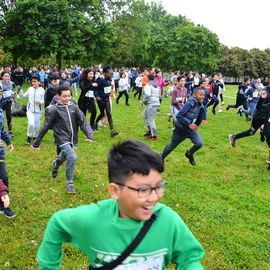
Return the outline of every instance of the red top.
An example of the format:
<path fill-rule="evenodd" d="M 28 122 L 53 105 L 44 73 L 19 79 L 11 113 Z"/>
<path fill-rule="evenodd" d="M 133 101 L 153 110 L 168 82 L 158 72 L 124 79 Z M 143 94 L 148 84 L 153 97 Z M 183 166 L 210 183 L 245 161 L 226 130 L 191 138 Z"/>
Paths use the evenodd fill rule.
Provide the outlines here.
<path fill-rule="evenodd" d="M 8 189 L 4 184 L 2 180 L 0 178 L 0 197 L 1 197 L 8 194 Z"/>

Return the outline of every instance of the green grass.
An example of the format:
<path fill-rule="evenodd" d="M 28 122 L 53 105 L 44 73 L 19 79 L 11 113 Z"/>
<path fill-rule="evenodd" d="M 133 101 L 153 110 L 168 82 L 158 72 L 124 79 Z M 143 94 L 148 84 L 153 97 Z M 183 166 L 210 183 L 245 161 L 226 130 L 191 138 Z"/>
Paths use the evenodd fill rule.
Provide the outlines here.
<path fill-rule="evenodd" d="M 203 261 L 204 269 L 256 269 L 263 270 L 270 269 L 270 213 L 269 209 L 270 197 L 270 173 L 266 171 L 267 145 L 260 142 L 258 134 L 254 136 L 237 141 L 237 147 L 233 148 L 229 145 L 228 134 L 245 130 L 251 124 L 238 116 L 235 109 L 226 112 L 224 104 L 223 112 L 214 116 L 208 112 L 209 125 L 201 125 L 199 131 L 204 142 L 204 146 L 195 156 L 198 166 L 191 167 L 183 154 L 192 143 L 187 140 L 168 156 L 165 163 L 164 177 L 169 182 L 166 194 L 162 201 L 179 213 L 206 250 L 206 255 Z M 64 167 L 55 181 L 51 177 L 51 166 L 56 154 L 51 130 L 43 139 L 40 151 L 32 153 L 25 144 L 27 125 L 27 118 L 13 118 L 15 135 L 14 140 L 15 151 L 6 155 L 10 184 L 11 205 L 18 215 L 13 221 L 0 216 L 0 247 L 0 269 L 37 269 L 36 253 L 42 239 L 43 233 L 49 218 L 57 210 L 98 201 L 109 197 L 106 188 L 108 182 L 106 160 L 108 150 L 115 142 L 129 138 L 139 139 L 150 145 L 156 152 L 161 152 L 170 139 L 172 124 L 168 122 L 166 114 L 169 110 L 169 99 L 163 99 L 160 113 L 156 117 L 158 132 L 158 141 L 146 141 L 143 135 L 145 130 L 141 116 L 142 111 L 137 100 L 130 98 L 130 107 L 124 106 L 124 96 L 119 105 L 113 104 L 113 115 L 114 125 L 120 136 L 109 138 L 109 128 L 101 128 L 95 135 L 95 143 L 91 145 L 84 141 L 84 135 L 80 132 L 80 140 L 77 152 L 79 158 L 75 170 L 76 196 L 66 194 Z M 88 262 L 82 254 L 68 245 L 64 245 L 65 252 L 62 269 L 87 269 Z M 236 87 L 227 86 L 226 96 L 235 96 Z M 225 97 L 226 104 L 234 103 L 235 99 Z"/>

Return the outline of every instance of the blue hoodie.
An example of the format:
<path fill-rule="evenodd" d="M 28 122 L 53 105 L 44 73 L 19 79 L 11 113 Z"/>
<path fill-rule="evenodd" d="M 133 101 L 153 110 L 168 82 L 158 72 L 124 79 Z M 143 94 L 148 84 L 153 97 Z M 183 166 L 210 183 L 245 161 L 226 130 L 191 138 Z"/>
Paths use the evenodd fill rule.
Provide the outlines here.
<path fill-rule="evenodd" d="M 5 131 L 4 126 L 4 116 L 2 108 L 0 108 L 0 160 L 4 160 L 5 158 L 5 151 L 3 143 L 2 145 L 2 141 L 3 141 L 8 145 L 12 144 L 10 137 L 7 131 Z"/>

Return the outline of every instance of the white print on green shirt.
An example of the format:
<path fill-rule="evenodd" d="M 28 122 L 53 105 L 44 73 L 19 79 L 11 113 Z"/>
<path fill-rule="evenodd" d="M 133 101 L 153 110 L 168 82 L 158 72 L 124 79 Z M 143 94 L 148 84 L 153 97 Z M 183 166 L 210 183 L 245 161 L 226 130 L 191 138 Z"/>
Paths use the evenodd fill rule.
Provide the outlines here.
<path fill-rule="evenodd" d="M 143 270 L 162 270 L 163 266 L 164 256 L 167 255 L 167 249 L 162 249 L 160 250 L 148 253 L 140 254 L 133 254 L 126 258 L 124 262 L 119 266 L 114 269 L 119 270 L 127 270 L 125 269 L 134 270 L 138 269 Z M 97 253 L 95 262 L 96 266 L 97 267 L 101 266 L 110 262 L 114 260 L 121 255 L 117 253 L 112 253 L 100 251 L 91 248 Z"/>

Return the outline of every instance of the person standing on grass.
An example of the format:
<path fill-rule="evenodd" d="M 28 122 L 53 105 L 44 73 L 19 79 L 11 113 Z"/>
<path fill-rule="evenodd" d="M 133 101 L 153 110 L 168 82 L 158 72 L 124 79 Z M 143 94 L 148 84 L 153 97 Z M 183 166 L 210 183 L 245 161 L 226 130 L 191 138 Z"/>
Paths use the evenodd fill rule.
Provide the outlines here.
<path fill-rule="evenodd" d="M 2 188 L 0 186 L 0 188 L 5 194 L 2 193 L 0 203 L 0 213 L 4 214 L 5 216 L 6 217 L 10 219 L 15 217 L 17 215 L 11 209 L 9 206 L 10 205 L 9 200 L 9 196 L 7 195 L 9 186 L 9 180 L 8 173 L 6 168 L 5 155 L 5 149 L 3 143 L 4 141 L 7 145 L 9 151 L 13 151 L 14 149 L 11 139 L 8 133 L 4 128 L 4 116 L 2 108 L 0 108 L 0 180 L 0 184 L 3 183 Z"/>
<path fill-rule="evenodd" d="M 97 87 L 94 92 L 95 97 L 100 111 L 100 113 L 96 120 L 96 127 L 98 123 L 105 115 L 105 111 L 109 123 L 110 129 L 110 133 L 111 137 L 117 136 L 118 132 L 114 130 L 113 123 L 113 121 L 111 111 L 110 99 L 110 95 L 112 91 L 112 83 L 111 78 L 112 80 L 113 73 L 110 67 L 108 66 L 107 66 L 103 68 L 103 72 L 104 78 L 100 77 L 96 80 L 98 86 Z"/>
<path fill-rule="evenodd" d="M 155 122 L 155 117 L 158 110 L 159 112 L 160 106 L 161 92 L 159 87 L 155 80 L 154 79 L 154 75 L 149 73 L 148 77 L 148 81 L 146 85 L 145 85 L 143 98 L 141 102 L 141 106 L 145 105 L 145 109 L 143 113 L 143 117 L 145 125 L 147 129 L 146 133 L 143 135 L 148 137 L 153 141 L 157 140 L 157 130 Z"/>
<path fill-rule="evenodd" d="M 3 71 L 1 74 L 0 87 L 0 106 L 2 109 L 2 110 L 6 112 L 7 124 L 8 128 L 8 132 L 11 137 L 15 136 L 14 135 L 12 131 L 12 118 L 11 109 L 13 97 L 13 92 L 14 84 L 10 79 L 10 73 L 6 71 Z"/>
<path fill-rule="evenodd" d="M 171 112 L 173 116 L 174 120 L 178 113 L 183 107 L 186 102 L 187 96 L 187 90 L 185 87 L 185 76 L 178 76 L 177 79 L 177 84 L 174 86 L 172 94 L 171 105 Z"/>
<path fill-rule="evenodd" d="M 129 98 L 128 90 L 129 92 L 130 85 L 128 81 L 128 77 L 127 79 L 125 72 L 121 72 L 120 76 L 119 85 L 119 94 L 116 100 L 116 104 L 118 104 L 120 99 L 124 93 L 125 97 L 125 105 L 128 106 L 129 106 L 128 100 Z"/>
<path fill-rule="evenodd" d="M 242 113 L 245 113 L 246 117 L 251 116 L 251 118 L 247 118 L 248 121 L 252 120 L 256 107 L 257 103 L 259 99 L 261 90 L 259 89 L 258 88 L 258 84 L 257 80 L 252 80 L 250 84 L 250 85 L 245 92 L 245 98 L 247 99 L 248 105 L 248 109 L 246 110 L 241 108 L 240 107 L 238 112 L 242 117 Z"/>
<path fill-rule="evenodd" d="M 65 160 L 66 162 L 67 193 L 75 193 L 75 189 L 73 181 L 74 179 L 74 170 L 75 164 L 77 160 L 77 155 L 75 152 L 74 147 L 77 147 L 78 141 L 78 128 L 80 127 L 83 132 L 86 136 L 88 142 L 93 143 L 93 132 L 90 126 L 87 122 L 84 115 L 81 111 L 71 100 L 71 91 L 70 87 L 66 85 L 59 86 L 58 92 L 59 102 L 50 109 L 46 116 L 44 124 L 37 137 L 29 149 L 34 150 L 38 150 L 42 139 L 49 129 L 53 129 L 54 136 L 56 144 L 61 150 L 60 154 L 56 158 L 53 163 L 52 176 L 54 179 L 58 174 L 58 170 Z"/>
<path fill-rule="evenodd" d="M 58 76 L 54 75 L 51 77 L 51 81 L 49 86 L 45 93 L 45 98 L 44 96 L 45 102 L 44 100 L 45 106 L 45 108 L 49 106 L 54 97 L 55 96 L 57 95 L 59 86 L 59 80 Z"/>
<path fill-rule="evenodd" d="M 22 95 L 24 98 L 28 98 L 27 110 L 28 126 L 26 144 L 30 145 L 32 141 L 32 136 L 34 141 L 38 134 L 42 113 L 42 107 L 44 103 L 44 98 L 45 90 L 41 87 L 40 86 L 40 80 L 38 76 L 33 76 L 32 75 L 31 80 L 32 87 L 29 87 L 26 92 Z"/>
<path fill-rule="evenodd" d="M 212 76 L 212 81 L 211 79 L 210 84 L 212 88 L 212 94 L 210 102 L 207 105 L 207 107 L 209 107 L 213 105 L 212 112 L 215 116 L 216 113 L 216 110 L 215 110 L 219 103 L 218 95 L 219 95 L 220 88 L 223 88 L 223 84 L 218 80 L 218 76 L 215 72 Z"/>
<path fill-rule="evenodd" d="M 254 135 L 259 128 L 264 124 L 268 114 L 270 99 L 269 88 L 264 90 L 263 90 L 259 99 L 256 105 L 250 128 L 248 130 L 235 134 L 229 134 L 229 140 L 232 147 L 236 147 L 236 140 Z M 270 149 L 270 145 L 269 143 L 269 147 Z"/>
<path fill-rule="evenodd" d="M 86 117 L 86 114 L 87 110 L 90 114 L 91 113 L 90 121 L 90 125 L 93 131 L 96 131 L 98 128 L 95 122 L 97 112 L 96 107 L 94 93 L 95 88 L 97 87 L 97 83 L 95 81 L 95 72 L 92 68 L 87 68 L 82 71 L 82 72 L 79 79 L 79 86 L 81 90 L 81 93 L 78 101 L 78 105 L 81 110 L 84 114 Z"/>
<path fill-rule="evenodd" d="M 204 77 L 201 82 L 201 87 L 204 91 L 204 100 L 203 102 L 204 110 L 202 118 L 202 122 L 205 124 L 209 123 L 208 122 L 207 117 L 207 105 L 208 103 L 211 99 L 211 85 L 209 83 L 209 79 L 208 77 Z"/>
<path fill-rule="evenodd" d="M 241 106 L 246 110 L 248 109 L 247 104 L 247 99 L 245 95 L 245 92 L 250 84 L 250 79 L 246 77 L 245 79 L 244 77 L 244 82 L 239 85 L 238 88 L 236 99 L 236 104 L 232 105 L 229 104 L 226 108 L 227 112 L 230 108 L 233 108 L 238 109 L 238 113 L 240 112 L 239 109 Z"/>
<path fill-rule="evenodd" d="M 169 82 L 165 82 L 163 78 L 162 73 L 158 68 L 155 68 L 155 76 L 154 80 L 155 80 L 159 87 L 161 92 L 160 103 L 162 102 L 163 92 L 163 88 L 168 86 L 169 84 Z"/>
<path fill-rule="evenodd" d="M 63 255 L 63 243 L 69 242 L 84 254 L 90 262 L 89 269 L 116 269 L 140 270 L 145 269 L 165 269 L 169 263 L 175 264 L 177 269 L 204 270 L 200 261 L 204 255 L 204 251 L 201 245 L 178 214 L 169 207 L 158 202 L 165 193 L 166 183 L 161 174 L 164 169 L 163 161 L 157 153 L 141 142 L 133 140 L 127 140 L 112 147 L 109 153 L 108 162 L 108 171 L 109 179 L 108 190 L 111 198 L 92 204 L 70 209 L 61 210 L 54 214 L 49 221 L 37 254 L 38 265 L 40 270 L 50 269 L 55 270 L 60 268 Z M 136 246 L 128 252 L 124 252 L 138 236 L 142 236 Z M 121 260 L 115 261 L 123 253 L 127 255 Z M 142 228 L 146 231 L 146 235 L 142 235 Z M 144 229 L 149 225 L 149 230 Z"/>
<path fill-rule="evenodd" d="M 135 99 L 138 94 L 138 100 L 142 99 L 141 98 L 142 90 L 142 82 L 143 74 L 141 73 L 140 72 L 135 80 L 135 89 L 136 93 L 135 91 L 134 96 Z"/>
<path fill-rule="evenodd" d="M 193 91 L 193 95 L 178 113 L 176 116 L 175 124 L 175 128 L 173 131 L 171 142 L 166 146 L 161 154 L 163 160 L 183 141 L 188 138 L 192 141 L 193 145 L 190 149 L 185 152 L 185 157 L 188 158 L 191 165 L 195 166 L 196 162 L 193 155 L 197 151 L 203 146 L 202 140 L 197 130 L 202 121 L 202 118 L 204 109 L 203 105 L 204 95 L 204 90 L 201 88 L 195 88 Z"/>

